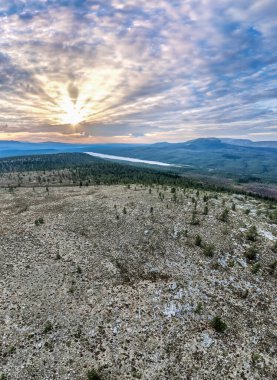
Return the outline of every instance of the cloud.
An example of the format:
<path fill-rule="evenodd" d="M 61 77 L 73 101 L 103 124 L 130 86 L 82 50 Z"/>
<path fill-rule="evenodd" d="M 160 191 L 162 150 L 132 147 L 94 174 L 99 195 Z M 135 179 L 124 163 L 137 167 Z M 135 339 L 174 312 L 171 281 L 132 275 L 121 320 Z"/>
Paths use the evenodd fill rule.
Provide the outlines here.
<path fill-rule="evenodd" d="M 0 125 L 7 125 L 5 131 L 0 132 L 0 138 L 6 138 L 8 128 L 9 138 L 48 139 L 65 138 L 75 140 L 81 138 L 85 141 L 118 141 L 120 135 L 124 141 L 146 142 L 163 140 L 178 141 L 200 136 L 220 135 L 260 137 L 276 124 L 277 40 L 276 9 L 274 0 L 257 1 L 243 0 L 236 2 L 228 0 L 217 2 L 210 0 L 154 0 L 150 2 L 139 0 L 105 0 L 99 1 L 85 0 L 55 0 L 7 1 L 0 0 Z M 275 139 L 275 130 L 271 129 L 270 132 Z"/>

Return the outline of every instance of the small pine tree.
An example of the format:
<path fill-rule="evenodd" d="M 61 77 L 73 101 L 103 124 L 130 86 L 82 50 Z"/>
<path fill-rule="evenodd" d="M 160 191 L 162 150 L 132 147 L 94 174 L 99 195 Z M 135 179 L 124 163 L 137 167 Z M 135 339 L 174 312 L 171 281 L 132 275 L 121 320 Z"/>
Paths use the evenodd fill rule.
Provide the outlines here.
<path fill-rule="evenodd" d="M 257 249 L 254 245 L 252 246 L 245 252 L 245 256 L 248 261 L 255 261 L 257 258 Z"/>
<path fill-rule="evenodd" d="M 255 225 L 252 225 L 247 232 L 246 235 L 247 240 L 254 241 L 252 242 L 256 241 L 258 236 L 257 229 Z"/>
<path fill-rule="evenodd" d="M 222 320 L 220 316 L 216 316 L 212 319 L 211 324 L 211 325 L 217 332 L 224 333 L 227 328 L 227 324 L 224 322 Z"/>
<path fill-rule="evenodd" d="M 206 215 L 208 214 L 209 210 L 207 205 L 205 205 L 204 209 L 203 214 Z"/>
<path fill-rule="evenodd" d="M 228 221 L 229 211 L 226 207 L 222 213 L 219 218 L 222 222 L 226 222 Z"/>
<path fill-rule="evenodd" d="M 90 369 L 87 373 L 87 380 L 101 380 L 101 378 L 99 374 L 93 369 L 91 371 Z"/>
<path fill-rule="evenodd" d="M 202 239 L 200 235 L 196 235 L 195 240 L 195 245 L 201 247 L 202 243 Z"/>
<path fill-rule="evenodd" d="M 215 248 L 214 244 L 210 243 L 206 244 L 204 246 L 204 255 L 208 257 L 213 257 L 215 252 Z"/>

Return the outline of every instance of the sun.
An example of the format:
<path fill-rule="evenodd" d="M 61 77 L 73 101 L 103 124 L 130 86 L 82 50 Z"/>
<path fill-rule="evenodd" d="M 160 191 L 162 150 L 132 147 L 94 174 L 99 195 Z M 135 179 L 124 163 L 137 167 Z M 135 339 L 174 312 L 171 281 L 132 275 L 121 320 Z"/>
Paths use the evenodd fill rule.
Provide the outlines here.
<path fill-rule="evenodd" d="M 64 112 L 61 116 L 61 122 L 65 124 L 76 125 L 80 124 L 84 119 L 81 112 L 78 108 L 76 104 L 74 104 L 69 100 L 66 101 L 65 100 L 61 106 L 61 107 Z"/>

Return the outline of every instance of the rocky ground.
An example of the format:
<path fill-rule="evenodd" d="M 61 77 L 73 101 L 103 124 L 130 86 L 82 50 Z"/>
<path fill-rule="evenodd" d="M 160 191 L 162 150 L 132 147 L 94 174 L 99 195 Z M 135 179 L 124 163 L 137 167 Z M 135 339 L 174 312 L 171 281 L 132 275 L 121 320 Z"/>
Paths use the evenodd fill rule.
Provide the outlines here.
<path fill-rule="evenodd" d="M 276 243 L 277 229 L 268 216 L 276 206 L 259 200 L 236 195 L 220 194 L 191 190 L 151 189 L 132 184 L 131 188 L 116 186 L 50 188 L 0 189 L 0 297 L 0 379 L 15 380 L 44 379 L 78 380 L 95 379 L 111 380 L 140 379 L 148 380 L 185 379 L 198 380 L 235 379 L 276 379 L 277 368 Z M 92 375 L 93 368 L 99 376 Z"/>

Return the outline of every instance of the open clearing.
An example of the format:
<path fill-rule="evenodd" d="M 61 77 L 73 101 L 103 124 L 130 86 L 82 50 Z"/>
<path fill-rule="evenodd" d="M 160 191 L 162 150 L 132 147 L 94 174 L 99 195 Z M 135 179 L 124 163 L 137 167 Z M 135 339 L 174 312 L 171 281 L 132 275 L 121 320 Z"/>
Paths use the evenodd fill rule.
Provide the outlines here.
<path fill-rule="evenodd" d="M 142 379 L 147 380 L 182 379 L 276 379 L 277 326 L 275 253 L 273 247 L 277 235 L 276 226 L 267 218 L 268 204 L 259 200 L 236 195 L 218 194 L 187 189 L 174 191 L 160 187 L 151 189 L 137 185 L 121 186 L 64 187 L 34 188 L 0 189 L 0 228 L 1 292 L 0 321 L 1 345 L 0 374 L 9 380 L 50 379 L 86 380 L 89 369 L 95 369 L 104 380 Z M 219 332 L 211 322 L 216 315 L 228 326 L 224 332 Z M 258 233 L 254 243 L 245 236 L 251 225 L 256 225 Z M 246 255 L 253 243 L 257 250 L 254 258 Z M 220 219 L 226 207 L 230 210 L 226 222 Z"/>

